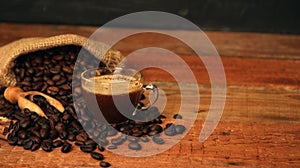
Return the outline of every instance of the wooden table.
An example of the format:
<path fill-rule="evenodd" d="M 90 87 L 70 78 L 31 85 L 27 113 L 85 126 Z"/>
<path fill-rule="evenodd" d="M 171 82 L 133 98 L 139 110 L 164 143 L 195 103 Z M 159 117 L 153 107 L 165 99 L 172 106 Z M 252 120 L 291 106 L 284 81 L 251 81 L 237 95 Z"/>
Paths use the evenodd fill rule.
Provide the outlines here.
<path fill-rule="evenodd" d="M 217 49 L 223 63 L 227 80 L 227 94 L 225 108 L 221 120 L 211 136 L 205 142 L 199 143 L 199 134 L 210 106 L 211 94 L 209 78 L 203 64 L 199 63 L 198 58 L 192 50 L 180 47 L 180 43 L 172 39 L 156 40 L 162 38 L 152 34 L 133 38 L 127 38 L 113 48 L 120 50 L 125 55 L 137 49 L 154 44 L 160 41 L 159 45 L 164 47 L 178 54 L 190 66 L 196 77 L 199 85 L 201 97 L 200 108 L 193 112 L 198 113 L 197 119 L 188 133 L 181 141 L 169 150 L 154 156 L 136 158 L 120 156 L 108 151 L 103 152 L 112 167 L 242 167 L 300 167 L 300 47 L 300 36 L 294 35 L 263 34 L 257 33 L 209 32 L 205 32 Z M 0 140 L 0 167 L 95 167 L 99 165 L 90 156 L 82 152 L 77 148 L 68 154 L 63 154 L 58 150 L 48 153 L 41 150 L 34 152 L 26 151 L 21 147 L 13 147 Z M 89 37 L 95 31 L 97 27 L 52 25 L 15 24 L 0 23 L 0 45 L 25 37 L 48 36 L 66 33 L 73 33 Z M 174 97 L 178 97 L 179 91 L 173 78 L 157 69 L 149 69 L 143 72 L 147 81 L 154 81 L 168 94 L 176 95 L 168 99 L 168 105 L 164 112 L 169 118 L 178 111 L 180 99 Z M 192 38 L 194 31 L 185 33 Z M 173 65 L 176 70 L 181 65 Z"/>

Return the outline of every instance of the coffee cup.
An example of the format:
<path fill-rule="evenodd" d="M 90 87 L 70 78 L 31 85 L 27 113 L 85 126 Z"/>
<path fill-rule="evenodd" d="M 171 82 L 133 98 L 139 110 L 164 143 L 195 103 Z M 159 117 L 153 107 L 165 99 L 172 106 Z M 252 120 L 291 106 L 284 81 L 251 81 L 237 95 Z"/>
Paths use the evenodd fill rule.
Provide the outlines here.
<path fill-rule="evenodd" d="M 98 120 L 102 120 L 106 121 L 110 124 L 123 122 L 129 119 L 137 113 L 142 110 L 146 110 L 154 104 L 158 97 L 158 90 L 156 86 L 152 84 L 143 84 L 142 81 L 143 78 L 142 73 L 130 68 L 124 68 L 118 67 L 113 70 L 107 68 L 103 68 L 91 69 L 84 71 L 81 75 L 81 84 L 83 91 L 83 97 L 85 100 L 88 109 L 94 118 Z M 147 105 L 142 106 L 139 104 L 141 97 L 145 90 L 149 90 L 153 92 L 154 96 L 154 100 Z"/>

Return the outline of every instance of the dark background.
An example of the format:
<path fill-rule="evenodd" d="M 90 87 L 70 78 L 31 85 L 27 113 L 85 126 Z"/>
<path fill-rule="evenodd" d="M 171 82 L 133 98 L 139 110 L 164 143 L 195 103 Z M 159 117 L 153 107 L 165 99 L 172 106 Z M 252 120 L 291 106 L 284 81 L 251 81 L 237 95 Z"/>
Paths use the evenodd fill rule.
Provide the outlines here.
<path fill-rule="evenodd" d="M 300 0 L 186 0 L 188 1 L 178 0 L 6 0 L 1 2 L 0 9 L 0 22 L 7 22 L 34 23 L 59 24 L 74 24 L 100 26 L 111 20 L 120 16 L 134 12 L 149 10 L 162 11 L 173 13 L 184 17 L 196 24 L 203 30 L 232 31 L 262 32 L 267 33 L 281 33 L 300 34 L 300 26 L 299 22 L 300 12 Z"/>

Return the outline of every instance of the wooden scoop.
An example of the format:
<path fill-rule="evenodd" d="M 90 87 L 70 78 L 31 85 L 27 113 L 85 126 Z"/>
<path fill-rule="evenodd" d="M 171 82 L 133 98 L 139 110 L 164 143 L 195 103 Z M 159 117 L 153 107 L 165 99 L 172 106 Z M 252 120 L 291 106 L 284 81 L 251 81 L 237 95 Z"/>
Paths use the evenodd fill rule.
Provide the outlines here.
<path fill-rule="evenodd" d="M 14 104 L 18 103 L 19 108 L 22 110 L 26 108 L 27 108 L 31 111 L 33 111 L 42 116 L 46 118 L 48 118 L 47 117 L 40 107 L 26 98 L 27 95 L 39 95 L 44 97 L 47 101 L 48 102 L 58 110 L 61 112 L 65 111 L 64 110 L 64 108 L 62 104 L 57 100 L 47 95 L 37 91 L 32 91 L 24 92 L 21 88 L 17 87 L 7 87 L 4 93 L 4 97 L 10 102 Z"/>

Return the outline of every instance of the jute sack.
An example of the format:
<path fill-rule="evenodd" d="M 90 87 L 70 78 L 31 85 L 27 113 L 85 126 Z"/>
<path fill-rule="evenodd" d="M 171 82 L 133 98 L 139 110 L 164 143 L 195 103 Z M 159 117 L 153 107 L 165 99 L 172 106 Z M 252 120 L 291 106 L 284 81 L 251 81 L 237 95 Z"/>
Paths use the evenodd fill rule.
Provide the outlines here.
<path fill-rule="evenodd" d="M 98 58 L 108 67 L 113 69 L 115 67 L 120 63 L 123 57 L 119 51 L 112 50 L 105 44 L 94 41 L 89 40 L 82 36 L 71 34 L 66 34 L 62 35 L 48 37 L 42 37 L 26 38 L 15 41 L 8 44 L 4 46 L 0 47 L 0 85 L 9 86 L 15 86 L 16 82 L 15 74 L 13 73 L 12 68 L 14 65 L 14 60 L 20 56 L 26 54 L 33 52 L 38 51 L 49 49 L 55 47 L 64 46 L 69 45 L 82 46 L 87 50 L 93 55 Z"/>

